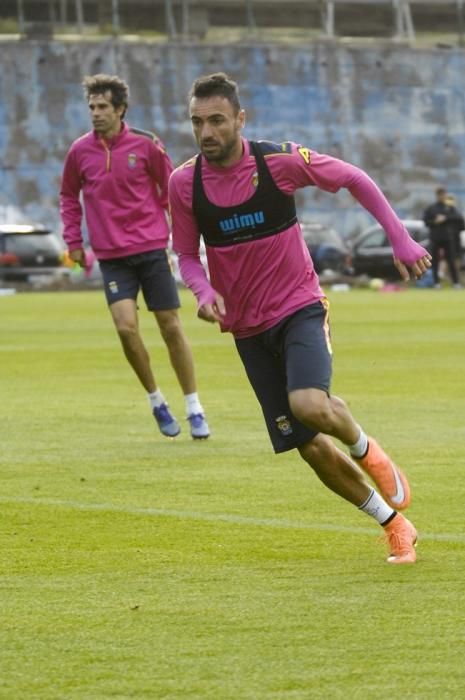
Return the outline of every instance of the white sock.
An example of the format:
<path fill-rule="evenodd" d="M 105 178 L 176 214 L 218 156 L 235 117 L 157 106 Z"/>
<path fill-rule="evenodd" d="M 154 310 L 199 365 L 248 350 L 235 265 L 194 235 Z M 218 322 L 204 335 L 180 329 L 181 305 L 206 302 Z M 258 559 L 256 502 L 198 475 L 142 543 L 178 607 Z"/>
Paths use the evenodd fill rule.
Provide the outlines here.
<path fill-rule="evenodd" d="M 367 436 L 362 429 L 358 426 L 360 430 L 360 434 L 358 440 L 353 445 L 349 445 L 349 450 L 352 457 L 358 458 L 362 458 L 366 453 L 368 449 L 368 440 Z"/>
<path fill-rule="evenodd" d="M 164 403 L 166 403 L 166 399 L 162 393 L 158 388 L 155 392 L 149 393 L 148 394 L 148 399 L 152 410 L 152 412 L 155 407 L 159 407 Z"/>
<path fill-rule="evenodd" d="M 375 519 L 378 523 L 382 525 L 394 515 L 396 511 L 390 507 L 376 491 L 372 489 L 371 493 L 363 504 L 359 506 L 359 510 L 363 511 Z"/>
<path fill-rule="evenodd" d="M 197 391 L 186 395 L 185 396 L 186 415 L 189 416 L 193 414 L 199 414 L 199 413 L 203 414 L 203 409 L 200 403 Z"/>

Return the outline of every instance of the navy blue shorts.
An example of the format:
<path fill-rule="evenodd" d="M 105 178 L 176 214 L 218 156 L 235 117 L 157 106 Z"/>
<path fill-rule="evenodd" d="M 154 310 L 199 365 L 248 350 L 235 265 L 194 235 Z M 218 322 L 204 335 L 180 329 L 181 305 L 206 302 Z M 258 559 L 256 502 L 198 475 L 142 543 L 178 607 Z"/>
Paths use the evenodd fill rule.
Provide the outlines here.
<path fill-rule="evenodd" d="M 105 295 L 109 305 L 124 299 L 132 299 L 137 300 L 138 292 L 142 291 L 148 310 L 153 311 L 171 310 L 180 307 L 180 302 L 175 280 L 172 273 L 167 253 L 165 249 L 161 249 L 124 257 L 98 261 L 103 276 Z"/>
<path fill-rule="evenodd" d="M 261 333 L 247 338 L 235 339 L 236 346 L 251 384 L 260 403 L 274 451 L 278 453 L 293 449 L 314 438 L 319 432 L 310 429 L 298 421 L 291 412 L 288 399 L 288 393 L 297 389 L 317 388 L 329 393 L 332 369 L 332 357 L 328 317 L 328 303 L 326 299 L 305 307 L 285 318 L 275 326 Z"/>

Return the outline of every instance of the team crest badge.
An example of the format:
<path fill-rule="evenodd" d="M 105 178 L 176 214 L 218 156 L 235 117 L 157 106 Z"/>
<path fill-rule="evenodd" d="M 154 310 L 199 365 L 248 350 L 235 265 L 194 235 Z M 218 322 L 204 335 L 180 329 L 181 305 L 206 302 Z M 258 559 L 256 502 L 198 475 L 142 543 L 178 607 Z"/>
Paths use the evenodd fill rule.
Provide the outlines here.
<path fill-rule="evenodd" d="M 128 156 L 128 167 L 132 169 L 136 167 L 137 159 L 137 158 L 136 154 L 132 153 L 129 153 Z"/>
<path fill-rule="evenodd" d="M 110 281 L 108 286 L 112 294 L 114 294 L 118 293 L 118 286 L 116 281 Z"/>
<path fill-rule="evenodd" d="M 252 184 L 255 189 L 256 187 L 257 189 L 259 180 L 258 176 L 258 172 L 255 172 L 252 177 Z"/>
<path fill-rule="evenodd" d="M 287 436 L 293 433 L 291 424 L 289 419 L 285 414 L 276 418 L 275 421 L 278 429 L 283 436 Z"/>

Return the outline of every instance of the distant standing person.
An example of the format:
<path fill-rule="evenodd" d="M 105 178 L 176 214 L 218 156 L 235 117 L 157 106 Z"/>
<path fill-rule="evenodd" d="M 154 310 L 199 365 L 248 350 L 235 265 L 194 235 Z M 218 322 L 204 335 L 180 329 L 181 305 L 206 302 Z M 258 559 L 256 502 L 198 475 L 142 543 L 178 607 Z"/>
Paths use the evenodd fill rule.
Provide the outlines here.
<path fill-rule="evenodd" d="M 153 312 L 185 399 L 186 414 L 192 438 L 209 438 L 209 428 L 197 393 L 193 357 L 178 314 L 179 298 L 166 250 L 169 241 L 168 210 L 168 181 L 174 166 L 156 134 L 131 127 L 123 120 L 128 106 L 129 94 L 128 84 L 117 76 L 99 74 L 85 77 L 83 85 L 94 129 L 72 143 L 65 161 L 60 194 L 60 210 L 64 227 L 63 234 L 71 259 L 84 268 L 86 263 L 81 230 L 83 211 L 79 198 L 82 192 L 90 245 L 100 265 L 107 302 L 126 357 L 148 395 L 150 408 L 162 434 L 174 438 L 181 429 L 155 379 L 148 354 L 139 330 L 137 303 L 138 293 L 142 291 L 148 310 Z"/>
<path fill-rule="evenodd" d="M 296 449 L 326 486 L 383 525 L 390 549 L 388 562 L 395 564 L 415 563 L 416 529 L 399 511 L 410 504 L 410 488 L 406 477 L 373 438 L 367 436 L 354 419 L 344 401 L 330 394 L 331 348 L 328 320 L 328 303 L 322 291 L 298 223 L 293 193 L 299 188 L 313 185 L 334 193 L 343 186 L 376 217 L 387 232 L 394 249 L 395 263 L 403 279 L 409 279 L 408 265 L 416 278 L 430 267 L 430 254 L 412 239 L 374 182 L 357 167 L 292 142 L 248 141 L 240 135 L 246 118 L 240 104 L 237 84 L 222 72 L 197 79 L 192 86 L 189 102 L 191 123 L 200 153 L 175 170 L 170 179 L 169 192 L 173 224 L 173 245 L 180 258 L 181 275 L 197 297 L 199 318 L 220 324 L 221 330 L 231 332 L 251 384 L 260 403 L 275 453 Z M 199 258 L 200 236 L 205 240 L 210 274 L 209 282 Z M 371 487 L 353 459 L 373 478 L 383 496 Z M 351 458 L 337 448 L 329 436 L 335 437 L 348 447 Z"/>
<path fill-rule="evenodd" d="M 436 189 L 436 201 L 426 208 L 423 215 L 423 219 L 430 232 L 433 277 L 435 287 L 439 289 L 441 285 L 439 275 L 439 266 L 442 254 L 447 264 L 450 276 L 454 288 L 461 288 L 456 263 L 456 243 L 458 226 L 462 227 L 463 218 L 459 211 L 448 201 L 448 194 L 444 186 Z"/>
<path fill-rule="evenodd" d="M 458 209 L 459 217 L 454 224 L 454 253 L 457 272 L 460 280 L 460 272 L 462 264 L 462 246 L 461 235 L 465 228 L 465 220 L 462 214 Z M 446 204 L 455 208 L 457 208 L 456 197 L 449 193 L 446 199 Z"/>

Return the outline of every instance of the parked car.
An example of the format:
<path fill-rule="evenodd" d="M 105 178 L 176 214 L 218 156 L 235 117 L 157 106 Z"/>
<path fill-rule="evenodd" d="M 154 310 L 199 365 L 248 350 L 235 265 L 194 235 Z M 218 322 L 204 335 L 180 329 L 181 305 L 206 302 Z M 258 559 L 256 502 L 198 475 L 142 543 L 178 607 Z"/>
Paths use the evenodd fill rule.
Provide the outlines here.
<path fill-rule="evenodd" d="M 303 236 L 312 258 L 317 273 L 321 273 L 325 270 L 330 270 L 340 273 L 349 273 L 351 264 L 350 257 L 350 249 L 347 243 L 336 230 L 324 224 L 317 222 L 301 221 L 301 227 Z"/>
<path fill-rule="evenodd" d="M 29 281 L 32 276 L 51 277 L 67 276 L 68 272 L 63 264 L 64 245 L 58 236 L 42 225 L 0 224 L 0 279 L 7 281 Z"/>
<path fill-rule="evenodd" d="M 351 242 L 351 260 L 354 274 L 359 275 L 364 274 L 374 278 L 399 280 L 399 273 L 393 264 L 393 252 L 387 235 L 381 225 L 375 224 L 361 232 Z M 409 232 L 412 238 L 426 248 L 429 249 L 429 231 L 422 220 L 406 219 L 401 221 Z"/>

